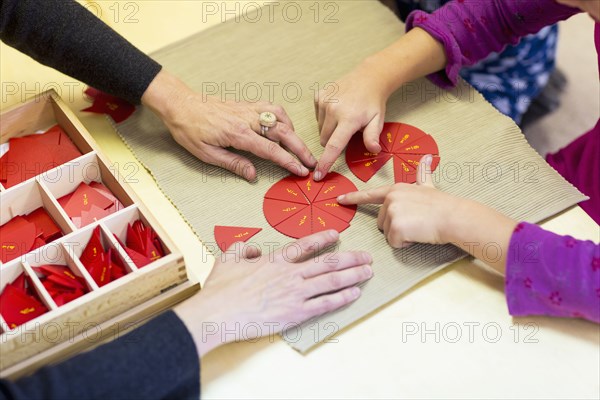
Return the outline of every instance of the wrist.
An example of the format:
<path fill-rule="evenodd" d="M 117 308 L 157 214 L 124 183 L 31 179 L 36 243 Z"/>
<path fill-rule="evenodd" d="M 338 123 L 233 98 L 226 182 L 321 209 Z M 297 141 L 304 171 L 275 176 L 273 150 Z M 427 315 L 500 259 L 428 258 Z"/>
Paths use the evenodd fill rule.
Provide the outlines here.
<path fill-rule="evenodd" d="M 384 52 L 380 52 L 367 57 L 362 63 L 361 67 L 364 71 L 364 76 L 368 76 L 372 81 L 376 91 L 384 96 L 386 100 L 404 83 L 404 81 L 395 68 L 391 67 L 389 61 L 386 61 Z"/>
<path fill-rule="evenodd" d="M 187 97 L 193 92 L 180 80 L 166 71 L 162 69 L 152 81 L 144 93 L 141 100 L 142 104 L 149 108 L 165 121 L 173 121 L 176 117 L 178 110 L 180 110 Z"/>

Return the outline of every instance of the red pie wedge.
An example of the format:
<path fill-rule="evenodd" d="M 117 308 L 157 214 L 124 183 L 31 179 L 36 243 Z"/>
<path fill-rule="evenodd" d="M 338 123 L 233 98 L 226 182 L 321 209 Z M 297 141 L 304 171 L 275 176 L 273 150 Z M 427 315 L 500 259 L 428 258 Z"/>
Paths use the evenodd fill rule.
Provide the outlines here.
<path fill-rule="evenodd" d="M 411 125 L 399 123 L 386 123 L 380 135 L 380 144 L 382 148 L 382 152 L 376 156 L 369 152 L 364 145 L 362 135 L 357 133 L 350 141 L 346 150 L 346 163 L 355 176 L 365 182 L 372 178 L 390 159 L 394 159 L 394 179 L 396 183 L 414 183 L 416 179 L 416 169 L 422 157 L 427 154 L 431 154 L 435 157 L 430 170 L 434 171 L 440 162 L 438 146 L 432 136 Z"/>
<path fill-rule="evenodd" d="M 334 229 L 341 232 L 349 227 L 356 211 L 356 207 L 347 207 L 339 205 L 336 200 L 339 195 L 358 190 L 356 186 L 347 178 L 337 173 L 329 173 L 325 179 L 317 183 L 312 180 L 312 172 L 307 178 L 287 177 L 276 183 L 267 191 L 263 205 L 263 210 L 265 217 L 270 225 L 283 234 L 295 238 L 300 238 L 316 232 L 328 229 Z M 290 185 L 291 181 L 296 183 L 296 188 Z"/>
<path fill-rule="evenodd" d="M 214 230 L 214 234 L 217 244 L 222 251 L 226 251 L 231 245 L 237 242 L 246 242 L 255 235 L 263 229 L 261 228 L 238 227 L 232 226 L 215 226 Z"/>

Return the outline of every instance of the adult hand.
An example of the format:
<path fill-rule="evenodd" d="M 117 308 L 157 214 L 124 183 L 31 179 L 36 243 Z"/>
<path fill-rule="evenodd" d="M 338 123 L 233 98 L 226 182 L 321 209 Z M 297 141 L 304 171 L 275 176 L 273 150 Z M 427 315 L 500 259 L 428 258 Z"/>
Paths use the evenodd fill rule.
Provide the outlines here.
<path fill-rule="evenodd" d="M 253 103 L 222 101 L 218 98 L 194 92 L 182 82 L 165 71 L 161 71 L 153 81 L 142 97 L 142 103 L 156 112 L 163 121 L 177 142 L 202 161 L 224 168 L 251 181 L 256 178 L 256 169 L 248 158 L 227 150 L 228 147 L 250 152 L 262 158 L 270 160 L 297 175 L 306 176 L 309 172 L 306 167 L 314 167 L 317 161 L 305 144 L 294 131 L 292 122 L 283 107 L 264 102 Z M 259 114 L 267 111 L 272 112 L 278 119 L 277 124 L 269 130 L 265 138 L 260 133 Z"/>
<path fill-rule="evenodd" d="M 379 153 L 381 149 L 379 138 L 384 123 L 386 104 L 389 93 L 386 80 L 374 70 L 371 61 L 367 59 L 348 74 L 335 82 L 335 93 L 331 94 L 325 89 L 321 90 L 315 97 L 315 110 L 319 128 L 321 145 L 325 148 L 315 170 L 314 179 L 318 181 L 325 177 L 350 140 L 353 135 L 359 131 L 363 131 L 363 135 L 365 147 L 372 153 Z"/>
<path fill-rule="evenodd" d="M 228 341 L 245 340 L 279 332 L 287 325 L 292 326 L 324 313 L 332 311 L 352 302 L 360 296 L 361 291 L 356 285 L 370 278 L 373 273 L 371 267 L 372 257 L 366 252 L 344 252 L 316 255 L 319 251 L 337 242 L 339 235 L 336 231 L 329 230 L 311 235 L 285 246 L 281 249 L 263 256 L 253 247 L 238 243 L 233 245 L 216 264 L 204 287 L 197 295 L 174 308 L 189 329 L 201 355 Z"/>

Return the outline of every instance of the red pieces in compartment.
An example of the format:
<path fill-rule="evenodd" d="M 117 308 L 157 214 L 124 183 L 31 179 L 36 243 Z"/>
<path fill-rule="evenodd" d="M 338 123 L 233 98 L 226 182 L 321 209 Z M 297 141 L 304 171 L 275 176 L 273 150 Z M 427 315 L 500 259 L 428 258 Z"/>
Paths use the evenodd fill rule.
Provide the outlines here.
<path fill-rule="evenodd" d="M 103 286 L 127 274 L 125 267 L 120 257 L 116 254 L 114 250 L 110 248 L 107 250 L 104 249 L 101 238 L 100 228 L 99 226 L 94 229 L 91 237 L 79 258 L 81 262 L 99 287 Z"/>
<path fill-rule="evenodd" d="M 22 273 L 12 283 L 8 283 L 0 295 L 0 313 L 10 328 L 13 329 L 47 312 L 48 308 L 44 305 L 33 287 L 31 280 Z"/>
<path fill-rule="evenodd" d="M 84 295 L 88 290 L 84 278 L 75 275 L 67 266 L 61 265 L 43 265 L 33 268 L 46 290 L 59 307 L 71 301 Z"/>
<path fill-rule="evenodd" d="M 7 262 L 55 240 L 62 236 L 62 231 L 42 206 L 26 215 L 15 217 L 0 227 L 0 261 Z"/>
<path fill-rule="evenodd" d="M 115 234 L 116 238 L 134 263 L 139 268 L 145 266 L 165 255 L 162 245 L 157 235 L 153 229 L 144 225 L 141 220 L 137 220 L 132 224 L 128 224 L 125 242 L 124 244 Z"/>
<path fill-rule="evenodd" d="M 108 188 L 101 183 L 93 181 L 89 184 L 83 182 L 79 184 L 75 191 L 58 199 L 59 203 L 77 228 L 80 228 L 103 218 L 123 208 L 123 204 L 116 198 Z"/>
<path fill-rule="evenodd" d="M 9 139 L 9 150 L 0 160 L 0 182 L 5 188 L 9 188 L 17 184 L 81 156 L 80 152 L 60 126 L 56 125 L 45 132 L 41 134 L 36 134 L 15 138 Z"/>

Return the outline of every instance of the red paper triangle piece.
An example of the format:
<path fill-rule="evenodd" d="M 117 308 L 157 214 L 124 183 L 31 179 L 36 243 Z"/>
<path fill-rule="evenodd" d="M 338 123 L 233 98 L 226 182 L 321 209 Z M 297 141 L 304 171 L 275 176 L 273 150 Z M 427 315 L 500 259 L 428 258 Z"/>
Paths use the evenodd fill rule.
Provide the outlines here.
<path fill-rule="evenodd" d="M 286 201 L 294 203 L 303 204 L 309 205 L 309 203 L 302 191 L 296 183 L 293 177 L 290 176 L 283 179 L 275 184 L 269 189 L 265 195 L 265 198 L 270 199 Z"/>
<path fill-rule="evenodd" d="M 405 153 L 414 154 L 425 155 L 427 154 L 438 155 L 439 151 L 436 143 L 434 139 L 430 135 L 426 135 L 409 143 L 401 146 L 397 147 L 395 153 L 401 155 Z"/>
<path fill-rule="evenodd" d="M 278 231 L 290 237 L 295 238 L 300 238 L 308 235 L 312 233 L 311 218 L 311 207 L 306 207 L 305 209 L 282 222 L 276 228 Z"/>
<path fill-rule="evenodd" d="M 315 182 L 313 178 L 313 173 L 311 172 L 308 176 L 304 177 L 291 176 L 285 179 L 289 179 L 295 181 L 295 182 L 303 193 L 308 201 L 312 202 L 318 194 L 324 183 L 323 181 Z"/>
<path fill-rule="evenodd" d="M 401 152 L 403 148 L 407 147 L 415 141 L 420 139 L 428 135 L 421 130 L 411 125 L 399 123 L 398 126 L 398 132 L 392 148 L 392 152 L 395 153 Z"/>
<path fill-rule="evenodd" d="M 416 182 L 416 175 L 417 171 L 414 167 L 406 162 L 399 156 L 394 156 L 394 179 L 396 183 L 406 183 L 410 184 Z"/>
<path fill-rule="evenodd" d="M 385 123 L 383 127 L 382 132 L 380 135 L 380 144 L 383 150 L 381 151 L 392 152 L 394 143 L 398 134 L 399 129 L 401 124 L 397 123 Z"/>
<path fill-rule="evenodd" d="M 263 212 L 269 224 L 274 227 L 276 226 L 288 218 L 310 206 L 304 204 L 292 203 L 279 200 L 265 199 L 263 203 Z"/>
<path fill-rule="evenodd" d="M 43 314 L 48 311 L 45 305 L 40 302 L 36 297 L 27 295 L 26 293 L 8 283 L 0 295 L 0 313 L 11 329 L 13 329 Z"/>
<path fill-rule="evenodd" d="M 101 240 L 100 228 L 98 225 L 93 231 L 91 237 L 83 251 L 80 257 L 80 261 L 86 266 L 92 262 L 105 252 Z"/>
<path fill-rule="evenodd" d="M 117 124 L 127 119 L 135 110 L 135 106 L 122 99 L 116 97 L 97 90 L 93 88 L 89 88 L 84 92 L 93 99 L 93 103 L 90 107 L 80 110 L 83 111 L 109 115 Z"/>
<path fill-rule="evenodd" d="M 262 230 L 262 228 L 241 227 L 227 226 L 214 226 L 214 234 L 217 244 L 222 251 L 226 251 L 233 243 L 238 242 L 245 242 L 254 236 Z"/>
<path fill-rule="evenodd" d="M 336 199 L 330 199 L 317 202 L 313 203 L 313 207 L 316 207 L 348 223 L 353 219 L 355 215 L 357 210 L 357 206 L 355 205 L 348 206 L 339 204 Z"/>
<path fill-rule="evenodd" d="M 333 172 L 328 174 L 323 182 L 324 184 L 319 193 L 314 200 L 314 202 L 336 198 L 340 195 L 359 190 L 349 179 L 338 173 Z"/>
<path fill-rule="evenodd" d="M 315 233 L 330 229 L 333 229 L 339 232 L 342 232 L 350 226 L 346 221 L 339 218 L 323 210 L 318 207 L 313 207 L 312 212 L 312 233 Z"/>

